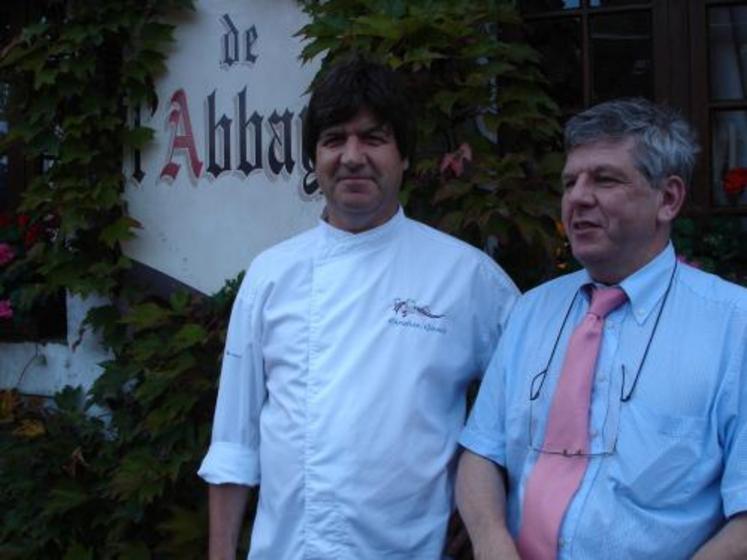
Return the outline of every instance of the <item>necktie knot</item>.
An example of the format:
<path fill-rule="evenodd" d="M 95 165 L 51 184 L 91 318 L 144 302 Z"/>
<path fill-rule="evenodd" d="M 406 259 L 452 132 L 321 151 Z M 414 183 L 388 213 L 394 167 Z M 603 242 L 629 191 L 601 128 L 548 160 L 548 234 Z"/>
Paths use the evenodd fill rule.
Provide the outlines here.
<path fill-rule="evenodd" d="M 604 318 L 611 312 L 621 305 L 627 300 L 627 296 L 621 288 L 617 287 L 611 287 L 613 288 L 593 289 L 591 297 L 591 304 L 588 312 L 600 318 Z"/>

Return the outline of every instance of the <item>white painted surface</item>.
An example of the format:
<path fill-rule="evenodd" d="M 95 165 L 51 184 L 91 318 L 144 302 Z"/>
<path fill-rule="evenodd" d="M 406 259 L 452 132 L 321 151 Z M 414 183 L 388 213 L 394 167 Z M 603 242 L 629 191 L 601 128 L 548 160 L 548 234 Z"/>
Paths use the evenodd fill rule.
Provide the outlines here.
<path fill-rule="evenodd" d="M 308 170 L 303 167 L 300 138 L 300 113 L 306 102 L 303 94 L 319 65 L 302 67 L 298 59 L 302 44 L 293 36 L 307 20 L 294 0 L 199 0 L 195 12 L 177 23 L 176 37 L 167 64 L 168 70 L 157 86 L 160 103 L 154 115 L 141 121 L 156 129 L 156 140 L 142 156 L 143 179 L 140 184 L 132 180 L 133 164 L 132 154 L 126 154 L 125 172 L 129 178 L 126 197 L 131 214 L 143 225 L 136 239 L 126 245 L 126 254 L 208 294 L 220 288 L 226 279 L 235 277 L 260 251 L 315 224 L 323 206 L 320 196 L 304 196 L 300 187 Z M 0 388 L 16 388 L 26 394 L 51 395 L 68 385 L 89 388 L 101 372 L 99 364 L 111 356 L 89 329 L 78 334 L 88 309 L 103 302 L 68 296 L 68 341 L 56 343 L 0 343 Z M 238 163 L 238 94 L 245 88 L 247 116 L 255 112 L 264 118 L 262 168 L 246 175 L 236 170 Z M 176 150 L 173 158 L 168 159 L 173 129 L 169 124 L 172 94 L 181 88 L 185 92 L 199 158 L 204 163 L 201 176 L 191 176 L 185 150 Z M 204 172 L 208 164 L 207 99 L 214 91 L 216 121 L 224 115 L 231 120 L 231 170 L 212 178 Z M 266 120 L 275 112 L 281 116 L 286 109 L 294 114 L 291 133 L 293 172 L 268 173 L 268 146 L 273 137 Z M 222 38 L 227 31 L 226 14 L 238 34 L 239 52 L 227 53 L 239 58 L 234 64 L 221 64 Z M 172 181 L 160 178 L 162 169 L 169 160 L 182 166 Z M 250 50 L 257 60 L 248 63 L 245 35 L 253 26 L 257 37 Z"/>
<path fill-rule="evenodd" d="M 157 85 L 160 105 L 153 116 L 140 121 L 156 130 L 156 139 L 142 155 L 142 171 L 146 174 L 139 184 L 132 179 L 133 165 L 131 154 L 126 157 L 128 182 L 127 197 L 130 212 L 144 227 L 124 249 L 130 257 L 206 293 L 212 293 L 248 266 L 252 258 L 262 250 L 315 224 L 323 208 L 320 195 L 306 197 L 300 188 L 305 175 L 300 140 L 300 114 L 306 103 L 305 92 L 319 65 L 301 66 L 298 56 L 303 45 L 293 36 L 307 21 L 295 0 L 200 0 L 193 17 L 178 23 L 174 49 L 169 56 L 167 73 Z M 255 112 L 262 117 L 262 167 L 246 175 L 239 170 L 239 94 L 246 88 L 246 117 Z M 208 98 L 214 93 L 216 122 L 224 115 L 231 120 L 230 170 L 213 177 L 207 172 L 209 156 Z M 287 110 L 293 114 L 290 146 L 294 167 L 292 173 L 269 171 L 269 145 L 274 137 L 267 122 L 274 111 L 280 116 Z M 185 93 L 197 154 L 203 165 L 198 176 L 192 174 L 187 150 L 176 149 L 170 159 L 172 133 L 183 134 L 183 110 L 169 101 L 180 88 Z M 227 31 L 226 14 L 239 35 L 238 63 L 222 65 L 222 41 Z M 162 169 L 170 161 L 181 166 L 173 181 L 162 177 Z M 256 38 L 249 52 L 257 60 L 248 63 L 245 34 L 256 29 Z M 176 108 L 180 125 L 175 128 L 169 122 L 169 117 Z M 216 141 L 216 150 L 220 152 L 221 142 Z M 254 153 L 249 142 L 247 152 Z M 248 138 L 255 132 L 249 127 Z M 218 129 L 214 137 L 222 137 Z"/>
<path fill-rule="evenodd" d="M 67 322 L 68 334 L 67 341 L 56 343 L 0 343 L 0 389 L 17 388 L 21 393 L 49 396 L 67 386 L 81 386 L 87 390 L 101 373 L 100 363 L 111 357 L 107 350 L 103 347 L 99 338 L 88 328 L 81 330 L 85 315 L 91 307 L 102 305 L 106 302 L 100 298 L 81 299 L 80 297 L 67 295 Z"/>

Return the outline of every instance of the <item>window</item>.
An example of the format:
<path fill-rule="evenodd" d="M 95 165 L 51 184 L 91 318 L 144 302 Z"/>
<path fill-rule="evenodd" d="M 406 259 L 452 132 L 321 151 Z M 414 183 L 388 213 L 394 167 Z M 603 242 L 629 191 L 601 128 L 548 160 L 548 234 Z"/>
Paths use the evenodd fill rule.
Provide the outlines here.
<path fill-rule="evenodd" d="M 0 298 L 13 309 L 12 317 L 5 314 L 0 320 L 0 341 L 47 340 L 60 340 L 66 337 L 67 323 L 65 297 L 63 290 L 32 308 L 31 313 L 19 313 L 18 308 L 18 288 L 28 281 L 26 268 L 17 268 L 12 272 L 1 271 Z M 41 168 L 42 161 L 27 161 L 21 146 L 14 146 L 0 153 L 0 226 L 0 240 L 9 243 L 14 257 L 25 254 L 39 234 L 39 224 L 28 223 L 24 216 L 15 213 L 25 186 Z M 39 14 L 43 6 L 39 3 L 33 3 L 22 0 L 3 0 L 0 4 L 0 51 L 17 37 L 24 25 L 31 21 L 34 13 Z M 0 79 L 0 139 L 15 125 L 9 109 L 14 85 Z"/>
<path fill-rule="evenodd" d="M 710 135 L 710 145 L 704 147 L 710 160 L 709 179 L 712 205 L 725 210 L 742 208 L 747 210 L 747 188 L 740 191 L 726 184 L 729 177 L 747 174 L 747 2 L 730 5 L 706 5 L 708 78 L 707 118 Z"/>
<path fill-rule="evenodd" d="M 24 181 L 24 165 L 22 155 L 18 149 L 13 149 L 0 154 L 0 210 L 14 207 L 17 203 L 18 195 Z M 15 35 L 19 32 L 25 17 L 25 7 L 21 1 L 0 2 L 0 49 L 6 46 Z M 9 131 L 8 106 L 10 91 L 10 84 L 0 81 L 0 139 Z"/>
<path fill-rule="evenodd" d="M 730 0 L 685 0 L 678 2 L 661 2 L 637 0 L 524 0 L 519 2 L 528 30 L 528 40 L 543 55 L 543 66 L 551 84 L 551 91 L 566 117 L 598 102 L 617 97 L 640 96 L 667 103 L 679 109 L 696 126 L 703 149 L 692 187 L 690 212 L 716 214 L 747 214 L 747 190 L 725 189 L 724 178 L 747 175 L 747 2 Z"/>

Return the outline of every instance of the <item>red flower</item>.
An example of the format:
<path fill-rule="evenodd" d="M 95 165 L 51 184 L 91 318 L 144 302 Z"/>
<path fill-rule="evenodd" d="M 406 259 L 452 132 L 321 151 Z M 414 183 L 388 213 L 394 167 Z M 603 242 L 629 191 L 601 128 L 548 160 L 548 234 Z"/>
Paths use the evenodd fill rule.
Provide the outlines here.
<path fill-rule="evenodd" d="M 42 227 L 38 224 L 32 224 L 24 234 L 24 245 L 26 249 L 28 249 L 37 242 L 43 231 Z"/>
<path fill-rule="evenodd" d="M 728 195 L 740 195 L 747 187 L 747 168 L 733 168 L 726 173 L 723 182 L 723 186 L 724 192 Z"/>
<path fill-rule="evenodd" d="M 28 215 L 24 214 L 19 214 L 17 217 L 17 223 L 20 228 L 25 228 L 28 224 L 30 222 L 30 218 Z"/>

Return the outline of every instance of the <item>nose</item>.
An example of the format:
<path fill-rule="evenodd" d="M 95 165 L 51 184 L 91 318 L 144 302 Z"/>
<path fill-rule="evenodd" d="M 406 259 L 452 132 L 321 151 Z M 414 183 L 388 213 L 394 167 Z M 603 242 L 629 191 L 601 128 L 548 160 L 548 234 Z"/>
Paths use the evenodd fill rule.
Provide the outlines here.
<path fill-rule="evenodd" d="M 341 162 L 344 166 L 351 167 L 356 167 L 363 164 L 365 158 L 362 145 L 358 138 L 352 134 L 346 140 L 341 155 Z"/>
<path fill-rule="evenodd" d="M 570 203 L 584 205 L 590 205 L 594 203 L 594 195 L 593 182 L 587 173 L 583 173 L 574 179 L 573 184 L 565 187 L 564 196 L 567 203 Z"/>

